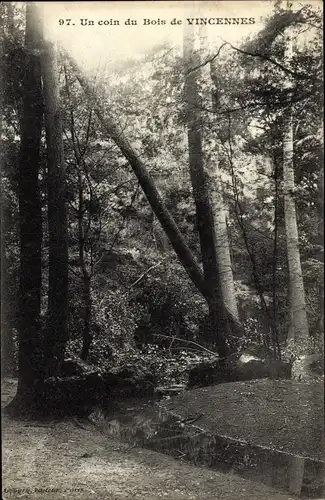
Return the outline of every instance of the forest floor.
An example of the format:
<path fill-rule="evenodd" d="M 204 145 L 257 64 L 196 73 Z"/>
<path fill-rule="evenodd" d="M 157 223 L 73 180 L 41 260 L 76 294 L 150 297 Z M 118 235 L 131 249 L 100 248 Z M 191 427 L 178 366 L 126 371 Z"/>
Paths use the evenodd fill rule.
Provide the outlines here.
<path fill-rule="evenodd" d="M 58 500 L 64 499 L 79 500 L 127 500 L 131 499 L 152 500 L 159 498 L 165 498 L 171 500 L 255 500 L 289 500 L 295 498 L 260 484 L 239 478 L 233 475 L 193 466 L 157 452 L 132 446 L 118 438 L 105 435 L 92 423 L 82 424 L 76 419 L 32 421 L 12 418 L 2 413 L 2 463 L 3 499 Z M 2 384 L 2 406 L 6 405 L 15 394 L 16 384 L 15 379 L 5 379 Z"/>
<path fill-rule="evenodd" d="M 172 411 L 185 421 L 195 415 L 195 424 L 216 435 L 227 436 L 232 439 L 242 441 L 268 449 L 324 461 L 325 457 L 324 412 L 324 382 L 299 382 L 292 380 L 282 380 L 261 379 L 249 381 L 223 384 L 206 387 L 183 392 L 162 404 L 167 410 Z"/>

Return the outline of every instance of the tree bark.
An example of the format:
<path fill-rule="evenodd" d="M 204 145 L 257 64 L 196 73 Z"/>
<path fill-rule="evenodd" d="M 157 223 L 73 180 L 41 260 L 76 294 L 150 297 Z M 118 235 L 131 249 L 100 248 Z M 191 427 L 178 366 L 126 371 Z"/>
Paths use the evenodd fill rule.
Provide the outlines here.
<path fill-rule="evenodd" d="M 195 37 L 193 27 L 187 25 L 184 35 L 185 83 L 186 117 L 187 121 L 190 174 L 196 211 L 197 228 L 199 235 L 205 283 L 209 291 L 208 302 L 210 314 L 210 341 L 216 342 L 220 356 L 226 358 L 228 351 L 225 337 L 231 333 L 231 328 L 228 322 L 223 300 L 220 276 L 218 267 L 213 215 L 210 201 L 208 176 L 205 171 L 203 161 L 200 102 L 198 83 L 198 70 L 193 71 L 191 68 L 200 66 L 200 57 L 194 48 Z"/>
<path fill-rule="evenodd" d="M 227 222 L 226 211 L 220 175 L 218 151 L 218 145 L 214 160 L 214 164 L 209 168 L 210 190 L 211 202 L 214 220 L 214 226 L 216 238 L 216 246 L 217 258 L 219 269 L 221 286 L 223 298 L 226 305 L 233 314 L 235 318 L 239 318 L 237 303 L 234 284 L 233 273 L 230 251 Z M 210 77 L 214 87 L 211 97 L 212 107 L 217 113 L 219 105 L 218 99 L 219 91 L 219 87 L 216 68 L 214 62 L 210 62 Z"/>
<path fill-rule="evenodd" d="M 287 109 L 284 121 L 283 154 L 284 197 L 285 223 L 287 250 L 289 277 L 289 287 L 290 291 L 289 308 L 290 308 L 289 315 L 292 325 L 295 345 L 298 352 L 302 354 L 305 350 L 309 337 L 309 329 L 306 310 L 305 296 L 301 265 L 296 210 L 294 195 L 295 186 L 294 177 L 293 152 L 293 134 L 292 115 Z"/>
<path fill-rule="evenodd" d="M 214 218 L 214 223 L 216 238 L 216 250 L 220 276 L 220 280 L 223 298 L 225 303 L 236 319 L 239 319 L 235 290 L 231 258 L 230 253 L 226 212 L 223 196 L 217 186 L 221 183 L 212 177 L 214 185 L 211 188 L 211 201 Z M 217 166 L 215 166 L 215 170 L 217 170 Z"/>
<path fill-rule="evenodd" d="M 309 329 L 307 317 L 304 288 L 300 257 L 298 232 L 296 208 L 294 195 L 295 189 L 294 171 L 293 126 L 293 122 L 292 109 L 288 108 L 285 112 L 283 120 L 283 169 L 284 191 L 284 209 L 287 252 L 289 275 L 289 318 L 291 322 L 292 332 L 297 353 L 301 355 L 305 353 L 309 337 Z M 291 37 L 288 37 L 286 48 L 286 56 L 290 61 L 292 52 L 292 44 Z"/>
<path fill-rule="evenodd" d="M 41 40 L 37 12 L 37 8 L 29 2 L 26 9 L 26 28 L 25 41 L 26 61 L 23 85 L 23 113 L 21 125 L 21 137 L 18 172 L 19 194 L 20 246 L 19 322 L 19 373 L 17 397 L 26 400 L 33 395 L 34 382 L 40 377 L 40 316 L 41 294 L 41 257 L 42 227 L 40 193 L 39 182 L 38 178 L 40 165 L 40 148 L 43 114 L 42 90 L 41 85 L 41 67 L 39 57 L 35 51 L 39 49 Z"/>
<path fill-rule="evenodd" d="M 1 325 L 1 377 L 5 376 L 12 375 L 13 365 L 13 344 L 12 331 L 9 318 L 8 287 L 8 278 L 6 252 L 5 236 L 7 231 L 6 208 L 6 199 L 3 193 L 2 183 L 1 181 L 0 188 L 0 273 L 0 297 L 1 309 L 0 313 Z M 3 55 L 3 47 L 4 35 L 3 24 L 0 27 L 0 150 L 2 145 L 2 136 L 3 122 L 2 124 L 4 98 L 3 94 L 4 74 L 5 65 Z M 0 6 L 0 15 L 5 15 L 5 9 L 3 5 Z"/>
<path fill-rule="evenodd" d="M 54 45 L 50 43 L 45 43 L 43 52 L 42 63 L 44 90 L 46 139 L 47 147 L 47 163 L 48 169 L 47 178 L 48 219 L 49 241 L 49 277 L 47 323 L 45 344 L 46 354 L 46 367 L 49 375 L 51 376 L 57 373 L 64 358 L 65 346 L 68 339 L 68 241 L 65 169 L 59 89 L 57 60 L 56 51 Z"/>
<path fill-rule="evenodd" d="M 9 376 L 13 376 L 15 371 L 14 360 L 14 346 L 12 330 L 12 317 L 10 309 L 9 295 L 8 291 L 9 287 L 8 264 L 6 254 L 6 247 L 4 237 L 6 234 L 7 222 L 5 219 L 5 212 L 4 208 L 5 200 L 1 193 L 1 219 L 0 242 L 0 260 L 1 264 L 0 269 L 0 285 L 1 321 L 1 377 Z"/>

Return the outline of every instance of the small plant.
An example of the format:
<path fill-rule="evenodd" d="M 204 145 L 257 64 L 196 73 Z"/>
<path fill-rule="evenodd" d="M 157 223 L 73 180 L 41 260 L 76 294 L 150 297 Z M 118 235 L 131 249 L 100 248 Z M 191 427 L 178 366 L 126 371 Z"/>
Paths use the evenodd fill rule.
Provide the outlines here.
<path fill-rule="evenodd" d="M 283 352 L 283 358 L 288 360 L 292 362 L 301 357 L 302 353 L 307 356 L 314 354 L 322 354 L 324 358 L 324 345 L 321 338 L 313 337 L 309 337 L 309 339 L 299 343 L 299 344 L 293 339 L 289 339 Z"/>

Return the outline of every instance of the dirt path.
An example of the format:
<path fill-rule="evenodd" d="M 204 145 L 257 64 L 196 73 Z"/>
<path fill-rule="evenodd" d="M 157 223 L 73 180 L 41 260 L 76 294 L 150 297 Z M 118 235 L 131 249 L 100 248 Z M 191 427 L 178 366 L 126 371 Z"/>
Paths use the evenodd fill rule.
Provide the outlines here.
<path fill-rule="evenodd" d="M 104 435 L 91 424 L 87 424 L 83 429 L 72 420 L 35 422 L 9 418 L 2 415 L 3 499 L 58 500 L 64 499 L 104 500 L 153 500 L 157 498 L 165 498 L 171 500 L 255 500 L 287 500 L 294 498 L 261 485 L 232 476 L 201 468 L 195 467 L 161 454 L 146 449 L 132 448 L 124 442 Z"/>

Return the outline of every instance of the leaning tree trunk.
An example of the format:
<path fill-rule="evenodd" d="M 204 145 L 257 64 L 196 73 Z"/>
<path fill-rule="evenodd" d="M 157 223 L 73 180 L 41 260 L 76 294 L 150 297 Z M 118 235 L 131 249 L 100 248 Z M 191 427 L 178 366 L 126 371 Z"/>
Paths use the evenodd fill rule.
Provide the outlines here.
<path fill-rule="evenodd" d="M 307 317 L 304 287 L 302 273 L 300 257 L 298 233 L 296 208 L 294 195 L 295 191 L 294 169 L 293 130 L 293 123 L 292 108 L 288 108 L 285 112 L 283 120 L 283 169 L 284 191 L 284 211 L 289 277 L 289 314 L 296 352 L 301 355 L 305 353 L 309 337 L 309 329 Z M 289 60 L 291 58 L 292 44 L 290 37 L 286 49 L 286 54 Z"/>
<path fill-rule="evenodd" d="M 140 185 L 143 190 L 152 209 L 167 235 L 172 246 L 185 270 L 193 283 L 208 301 L 210 297 L 210 292 L 204 278 L 203 274 L 192 253 L 181 234 L 177 225 L 165 205 L 159 193 L 151 176 L 148 172 L 144 164 L 130 144 L 123 131 L 114 121 L 110 115 L 105 115 L 97 97 L 91 86 L 81 70 L 73 59 L 67 55 L 78 80 L 86 95 L 92 104 L 95 112 L 103 129 L 119 148 L 124 156 L 128 161 L 138 179 Z M 226 310 L 227 317 L 232 326 L 233 330 L 237 330 L 239 335 L 242 331 L 242 327 L 239 322 L 235 319 L 229 310 Z"/>
<path fill-rule="evenodd" d="M 46 367 L 49 377 L 57 373 L 64 358 L 65 346 L 68 339 L 68 242 L 66 192 L 65 165 L 63 151 L 63 136 L 60 103 L 57 60 L 56 51 L 52 43 L 45 43 L 43 52 L 42 63 L 44 90 L 46 138 L 47 148 L 47 190 L 48 212 L 49 250 L 49 275 L 47 324 L 44 348 L 46 352 Z"/>
<path fill-rule="evenodd" d="M 26 9 L 25 60 L 25 68 L 23 86 L 23 111 L 21 125 L 21 136 L 18 173 L 20 236 L 20 273 L 19 296 L 19 372 L 17 398 L 13 401 L 20 403 L 28 403 L 34 396 L 34 382 L 40 378 L 40 315 L 41 293 L 41 259 L 42 225 L 40 191 L 38 178 L 40 166 L 40 149 L 43 114 L 41 79 L 41 67 L 38 52 L 41 40 L 36 7 L 28 2 Z"/>
<path fill-rule="evenodd" d="M 209 194 L 208 177 L 204 169 L 202 145 L 201 119 L 198 80 L 199 71 L 195 68 L 200 67 L 200 56 L 195 51 L 194 46 L 195 40 L 193 27 L 187 26 L 184 32 L 185 85 L 186 115 L 188 138 L 190 174 L 196 211 L 197 228 L 199 235 L 205 283 L 209 291 L 208 302 L 210 317 L 210 330 L 209 341 L 216 343 L 220 357 L 226 357 L 228 352 L 226 341 L 227 334 L 231 334 L 231 329 L 227 319 L 222 294 L 221 283 L 217 260 L 213 214 Z"/>

